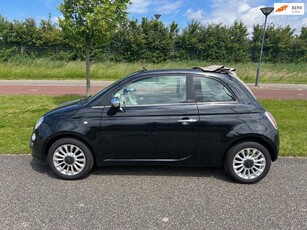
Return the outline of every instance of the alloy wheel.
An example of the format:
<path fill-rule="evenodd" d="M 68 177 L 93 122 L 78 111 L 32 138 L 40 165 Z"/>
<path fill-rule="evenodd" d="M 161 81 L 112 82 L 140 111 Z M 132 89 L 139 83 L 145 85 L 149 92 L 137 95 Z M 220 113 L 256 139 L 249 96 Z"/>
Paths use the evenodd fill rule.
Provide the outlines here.
<path fill-rule="evenodd" d="M 255 148 L 244 148 L 237 153 L 233 159 L 233 169 L 236 175 L 243 179 L 252 179 L 256 178 L 262 174 L 266 167 L 266 160 L 264 154 L 259 150 Z"/>
<path fill-rule="evenodd" d="M 78 146 L 71 144 L 65 144 L 63 145 L 62 145 L 56 149 L 53 155 L 53 164 L 57 171 L 64 175 L 76 175 L 80 173 L 84 168 L 86 164 L 86 158 L 84 153 Z"/>

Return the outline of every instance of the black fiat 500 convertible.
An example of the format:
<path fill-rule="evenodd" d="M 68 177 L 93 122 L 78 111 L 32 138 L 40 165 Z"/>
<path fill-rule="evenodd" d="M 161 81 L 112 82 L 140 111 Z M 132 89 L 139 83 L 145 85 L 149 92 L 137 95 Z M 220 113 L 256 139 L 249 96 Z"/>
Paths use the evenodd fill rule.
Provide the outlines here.
<path fill-rule="evenodd" d="M 205 68 L 197 67 L 190 69 L 173 69 L 148 71 L 144 70 L 134 73 L 104 89 L 95 96 L 63 104 L 58 108 L 47 113 L 39 119 L 33 131 L 30 143 L 33 157 L 48 164 L 55 174 L 64 179 L 79 179 L 89 174 L 94 164 L 98 166 L 111 165 L 167 165 L 172 166 L 219 167 L 224 166 L 231 178 L 240 183 L 255 183 L 265 177 L 271 166 L 271 162 L 277 160 L 279 145 L 279 136 L 276 123 L 272 115 L 261 106 L 252 93 L 236 75 L 234 69 L 221 66 L 210 66 Z"/>

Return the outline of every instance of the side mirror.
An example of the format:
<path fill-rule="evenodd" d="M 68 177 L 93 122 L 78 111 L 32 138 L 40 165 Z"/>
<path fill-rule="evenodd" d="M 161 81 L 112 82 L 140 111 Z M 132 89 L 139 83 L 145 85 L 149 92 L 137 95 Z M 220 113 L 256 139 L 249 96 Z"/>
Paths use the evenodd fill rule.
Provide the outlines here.
<path fill-rule="evenodd" d="M 112 97 L 111 104 L 111 108 L 107 111 L 107 115 L 112 116 L 116 114 L 118 112 L 124 112 L 124 109 L 120 107 L 120 99 L 118 97 L 114 97 L 113 99 Z"/>
<path fill-rule="evenodd" d="M 115 98 L 112 98 L 111 102 L 111 106 L 117 109 L 121 108 L 120 107 L 120 99 L 117 97 L 113 97 Z"/>

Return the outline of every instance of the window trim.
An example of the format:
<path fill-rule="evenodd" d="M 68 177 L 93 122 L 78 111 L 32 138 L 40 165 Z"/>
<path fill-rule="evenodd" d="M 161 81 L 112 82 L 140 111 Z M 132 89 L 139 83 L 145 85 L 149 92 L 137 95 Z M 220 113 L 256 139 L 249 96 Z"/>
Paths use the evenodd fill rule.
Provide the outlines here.
<path fill-rule="evenodd" d="M 124 108 L 142 107 L 150 107 L 165 106 L 175 106 L 184 105 L 182 104 L 187 105 L 195 105 L 195 102 L 186 102 L 182 103 L 175 103 L 159 104 L 149 104 L 133 105 L 126 105 L 122 108 L 126 109 Z M 101 106 L 104 108 L 109 108 L 112 106 L 108 105 L 106 106 Z"/>

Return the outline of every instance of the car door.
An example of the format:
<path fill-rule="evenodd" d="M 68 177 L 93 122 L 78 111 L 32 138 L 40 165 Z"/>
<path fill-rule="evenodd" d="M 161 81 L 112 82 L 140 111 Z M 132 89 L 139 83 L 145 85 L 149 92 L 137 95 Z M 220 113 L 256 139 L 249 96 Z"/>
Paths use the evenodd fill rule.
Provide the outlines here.
<path fill-rule="evenodd" d="M 198 119 L 198 111 L 195 102 L 188 103 L 188 97 L 187 86 L 189 77 L 184 75 L 175 75 L 159 74 L 161 75 L 148 76 L 135 80 L 112 92 L 112 96 L 120 98 L 121 104 L 121 110 L 113 115 L 108 115 L 106 111 L 102 116 L 101 127 L 102 132 L 101 141 L 102 149 L 105 159 L 109 159 L 118 160 L 122 159 L 127 160 L 180 160 L 185 159 L 194 154 L 196 148 L 196 144 L 198 131 L 197 123 Z M 109 107 L 104 110 L 108 111 Z"/>

